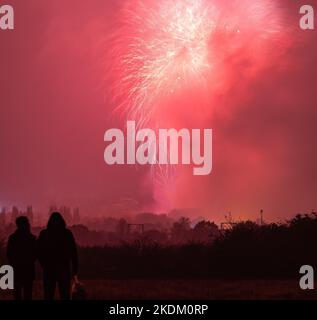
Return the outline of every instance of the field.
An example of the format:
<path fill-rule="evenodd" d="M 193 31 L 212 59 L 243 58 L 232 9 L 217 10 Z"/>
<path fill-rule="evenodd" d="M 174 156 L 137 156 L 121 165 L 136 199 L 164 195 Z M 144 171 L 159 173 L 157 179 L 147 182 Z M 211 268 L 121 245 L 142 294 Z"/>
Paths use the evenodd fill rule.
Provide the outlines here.
<path fill-rule="evenodd" d="M 147 299 L 151 300 L 162 299 L 205 299 L 209 300 L 228 299 L 271 299 L 275 300 L 284 299 L 317 299 L 317 292 L 313 291 L 303 291 L 299 289 L 298 280 L 247 280 L 243 281 L 215 280 L 206 279 L 198 280 L 141 280 L 89 280 L 83 281 L 86 288 L 88 298 L 93 300 L 104 299 L 108 300 L 117 299 L 131 300 L 138 299 Z M 34 299 L 42 299 L 41 282 L 35 282 Z M 0 299 L 11 299 L 11 292 L 0 291 Z"/>

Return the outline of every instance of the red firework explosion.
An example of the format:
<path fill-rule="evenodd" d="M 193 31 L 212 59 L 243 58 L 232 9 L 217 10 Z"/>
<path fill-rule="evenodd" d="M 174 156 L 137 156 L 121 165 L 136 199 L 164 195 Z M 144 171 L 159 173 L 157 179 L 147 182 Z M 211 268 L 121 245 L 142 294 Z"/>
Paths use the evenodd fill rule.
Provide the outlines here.
<path fill-rule="evenodd" d="M 218 89 L 230 80 L 230 74 L 234 65 L 244 61 L 248 61 L 248 73 L 258 69 L 267 53 L 267 48 L 272 46 L 272 41 L 280 38 L 281 28 L 281 21 L 278 6 L 271 0 L 256 0 L 251 2 L 246 0 L 233 1 L 207 0 L 135 0 L 126 2 L 118 18 L 119 25 L 111 43 L 111 74 L 114 79 L 113 94 L 119 110 L 123 112 L 129 119 L 137 121 L 140 127 L 154 119 L 159 122 L 156 111 L 169 99 L 176 95 L 194 88 Z"/>

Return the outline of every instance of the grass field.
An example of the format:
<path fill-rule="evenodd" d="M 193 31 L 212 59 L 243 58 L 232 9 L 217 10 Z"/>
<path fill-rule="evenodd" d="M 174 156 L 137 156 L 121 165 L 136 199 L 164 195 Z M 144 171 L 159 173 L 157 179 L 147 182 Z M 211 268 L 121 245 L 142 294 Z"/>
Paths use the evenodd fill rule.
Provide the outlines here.
<path fill-rule="evenodd" d="M 317 291 L 304 291 L 300 290 L 297 280 L 248 280 L 242 281 L 214 280 L 206 279 L 204 280 L 89 280 L 83 281 L 86 288 L 88 299 L 96 300 L 101 299 L 111 300 L 112 299 L 147 299 L 151 300 L 162 299 L 254 299 L 317 299 Z M 41 282 L 36 282 L 34 290 L 34 299 L 42 299 Z M 11 292 L 5 291 L 0 291 L 0 300 L 13 298 Z"/>

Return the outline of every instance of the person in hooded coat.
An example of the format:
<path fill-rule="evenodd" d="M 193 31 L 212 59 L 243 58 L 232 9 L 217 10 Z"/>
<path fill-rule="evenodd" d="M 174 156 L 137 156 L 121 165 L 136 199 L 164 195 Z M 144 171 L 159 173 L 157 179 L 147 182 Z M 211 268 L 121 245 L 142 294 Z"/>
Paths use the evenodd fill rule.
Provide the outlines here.
<path fill-rule="evenodd" d="M 43 269 L 43 275 L 44 297 L 45 300 L 53 300 L 55 295 L 56 287 L 57 285 L 61 301 L 62 300 L 69 300 L 71 296 L 71 283 L 73 278 L 76 282 L 78 270 L 78 263 L 77 246 L 72 233 L 66 226 L 65 220 L 59 212 L 53 212 L 49 219 L 46 229 L 41 232 L 38 239 L 38 258 Z"/>
<path fill-rule="evenodd" d="M 13 267 L 14 273 L 14 290 L 13 292 L 15 300 L 32 300 L 33 283 L 35 276 L 36 245 L 36 237 L 30 232 L 30 224 L 28 218 L 24 216 L 21 216 L 16 219 L 17 230 L 9 237 L 7 245 L 7 257 L 11 266 Z"/>

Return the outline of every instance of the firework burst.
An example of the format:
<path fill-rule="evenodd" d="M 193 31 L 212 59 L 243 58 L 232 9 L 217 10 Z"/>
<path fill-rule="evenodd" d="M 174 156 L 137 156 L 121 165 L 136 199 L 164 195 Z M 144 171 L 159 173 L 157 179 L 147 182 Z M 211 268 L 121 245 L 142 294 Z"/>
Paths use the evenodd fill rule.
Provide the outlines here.
<path fill-rule="evenodd" d="M 211 67 L 208 58 L 208 42 L 212 31 L 215 27 L 214 23 L 210 18 L 211 7 L 201 0 L 164 1 L 131 1 L 122 11 L 120 27 L 112 50 L 114 71 L 118 79 L 115 83 L 114 88 L 115 97 L 120 101 L 118 109 L 127 113 L 130 119 L 135 119 L 141 126 L 149 121 L 152 117 L 156 107 L 166 98 L 174 94 L 179 90 L 190 85 L 199 85 L 204 79 L 205 75 Z"/>
<path fill-rule="evenodd" d="M 241 49 L 249 47 L 249 51 L 243 59 L 254 60 L 263 55 L 269 39 L 273 39 L 280 30 L 280 22 L 278 18 L 278 9 L 272 0 L 238 1 L 232 0 L 229 4 L 219 0 L 132 0 L 125 3 L 119 15 L 115 31 L 111 41 L 111 57 L 107 60 L 111 62 L 112 88 L 112 95 L 117 106 L 116 111 L 121 112 L 131 120 L 135 120 L 141 128 L 157 117 L 156 111 L 171 97 L 188 89 L 215 86 L 219 85 L 219 73 L 225 73 L 228 66 L 224 66 L 234 56 L 240 57 Z"/>
<path fill-rule="evenodd" d="M 134 120 L 138 128 L 149 127 L 155 130 L 166 121 L 173 127 L 184 125 L 178 115 L 185 114 L 190 119 L 198 115 L 198 121 L 205 121 L 203 117 L 209 116 L 217 106 L 211 102 L 217 93 L 226 94 L 235 85 L 243 83 L 247 86 L 250 79 L 261 72 L 264 66 L 273 61 L 282 38 L 282 30 L 283 26 L 280 12 L 275 0 L 233 0 L 229 1 L 217 0 L 126 0 L 118 13 L 111 38 L 107 42 L 107 76 L 111 86 L 110 94 L 115 106 L 114 115 L 121 116 L 126 120 Z M 156 164 L 151 170 L 154 193 L 163 190 L 167 194 L 175 184 L 175 176 L 180 174 L 172 165 L 160 166 Z M 167 197 L 157 196 L 162 199 Z M 207 99 L 202 98 L 206 95 Z"/>

